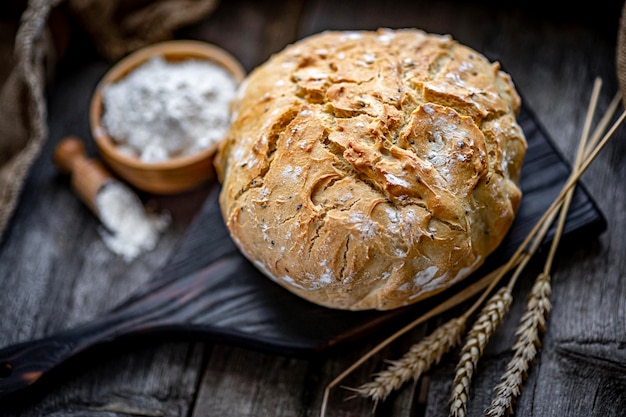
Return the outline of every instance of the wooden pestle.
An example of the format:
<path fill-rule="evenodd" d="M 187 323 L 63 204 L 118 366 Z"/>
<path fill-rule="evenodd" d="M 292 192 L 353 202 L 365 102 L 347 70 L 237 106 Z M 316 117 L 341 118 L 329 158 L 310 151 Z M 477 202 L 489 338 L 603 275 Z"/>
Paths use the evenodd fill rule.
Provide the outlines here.
<path fill-rule="evenodd" d="M 107 183 L 114 180 L 113 176 L 104 166 L 100 161 L 87 157 L 85 146 L 81 139 L 75 136 L 69 136 L 62 139 L 56 148 L 53 157 L 53 161 L 60 171 L 71 176 L 71 186 L 80 199 L 99 217 L 100 214 L 96 204 L 96 197 L 101 188 Z"/>

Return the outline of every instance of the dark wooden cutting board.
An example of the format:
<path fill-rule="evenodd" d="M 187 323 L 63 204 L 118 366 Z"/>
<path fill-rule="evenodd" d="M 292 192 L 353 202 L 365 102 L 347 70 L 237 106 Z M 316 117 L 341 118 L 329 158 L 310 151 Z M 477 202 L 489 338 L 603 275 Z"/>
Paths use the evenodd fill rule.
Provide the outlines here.
<path fill-rule="evenodd" d="M 240 254 L 230 239 L 222 219 L 217 201 L 219 186 L 215 186 L 171 258 L 158 276 L 116 308 L 98 319 L 47 338 L 7 347 L 0 351 L 0 399 L 29 386 L 50 370 L 77 354 L 85 354 L 96 345 L 129 340 L 150 334 L 164 339 L 194 337 L 287 355 L 304 356 L 329 352 L 374 335 L 388 335 L 507 260 L 559 193 L 570 172 L 570 167 L 556 149 L 530 109 L 523 107 L 519 119 L 528 141 L 528 149 L 521 178 L 523 197 L 517 217 L 508 235 L 498 250 L 492 254 L 482 268 L 459 285 L 437 296 L 409 307 L 388 312 L 367 311 L 355 312 L 334 310 L 315 305 L 295 296 L 265 277 Z M 587 191 L 579 185 L 573 198 L 564 233 L 572 237 L 591 237 L 606 229 L 606 221 Z"/>

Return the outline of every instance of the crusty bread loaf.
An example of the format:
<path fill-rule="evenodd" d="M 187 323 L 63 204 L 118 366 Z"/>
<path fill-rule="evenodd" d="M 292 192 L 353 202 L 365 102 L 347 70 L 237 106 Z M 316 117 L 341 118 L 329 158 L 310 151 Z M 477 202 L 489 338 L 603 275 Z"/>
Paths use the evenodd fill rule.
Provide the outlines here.
<path fill-rule="evenodd" d="M 518 181 L 527 142 L 516 120 L 521 102 L 509 75 L 475 51 L 448 37 L 411 29 L 322 33 L 291 44 L 250 73 L 234 102 L 232 126 L 215 160 L 221 187 L 220 203 L 223 216 L 236 245 L 263 273 L 292 292 L 312 302 L 337 309 L 390 309 L 408 305 L 451 286 L 478 268 L 503 239 L 514 219 L 521 197 Z"/>

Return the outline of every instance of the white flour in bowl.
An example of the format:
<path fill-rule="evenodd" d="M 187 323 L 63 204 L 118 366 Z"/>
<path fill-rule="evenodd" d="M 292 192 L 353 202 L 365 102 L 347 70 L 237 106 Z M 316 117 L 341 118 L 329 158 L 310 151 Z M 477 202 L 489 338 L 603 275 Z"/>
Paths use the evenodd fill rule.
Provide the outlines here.
<path fill-rule="evenodd" d="M 192 154 L 209 146 L 223 138 L 229 125 L 229 107 L 236 91 L 236 81 L 223 67 L 208 61 L 194 59 L 170 63 L 161 57 L 155 57 L 146 62 L 120 81 L 106 86 L 103 90 L 104 113 L 102 121 L 104 127 L 123 152 L 149 162 L 164 161 L 174 157 Z"/>

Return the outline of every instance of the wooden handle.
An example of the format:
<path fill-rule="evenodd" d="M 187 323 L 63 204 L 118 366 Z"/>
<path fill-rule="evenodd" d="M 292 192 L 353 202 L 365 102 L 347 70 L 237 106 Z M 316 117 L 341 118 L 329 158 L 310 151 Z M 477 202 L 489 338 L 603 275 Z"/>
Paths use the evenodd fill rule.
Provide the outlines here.
<path fill-rule="evenodd" d="M 88 157 L 83 143 L 78 137 L 72 136 L 68 136 L 59 143 L 56 148 L 53 157 L 53 161 L 60 171 L 71 176 L 72 187 L 81 200 L 97 215 L 99 214 L 95 200 L 98 192 L 105 183 L 113 180 L 113 176 L 104 166 L 100 161 Z"/>

